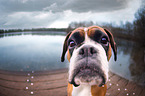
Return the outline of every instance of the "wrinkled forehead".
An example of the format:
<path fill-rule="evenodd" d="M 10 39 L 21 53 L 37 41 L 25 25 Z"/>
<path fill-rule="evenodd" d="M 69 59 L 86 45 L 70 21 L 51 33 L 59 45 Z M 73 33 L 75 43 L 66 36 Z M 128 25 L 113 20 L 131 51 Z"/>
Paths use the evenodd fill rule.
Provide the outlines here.
<path fill-rule="evenodd" d="M 85 32 L 83 27 L 79 28 L 78 28 L 74 30 L 73 30 L 70 36 L 71 37 L 72 37 L 85 36 Z"/>
<path fill-rule="evenodd" d="M 97 26 L 94 26 L 86 28 L 88 29 L 87 34 L 89 37 L 93 35 L 97 35 L 98 32 L 98 35 L 101 34 L 106 34 L 107 36 L 107 34 L 104 30 L 103 28 Z"/>
<path fill-rule="evenodd" d="M 92 38 L 100 37 L 102 35 L 107 35 L 107 34 L 104 30 L 103 28 L 96 26 L 92 26 L 94 27 L 87 27 L 89 28 L 85 27 L 82 27 L 78 28 L 73 31 L 72 32 L 70 36 L 68 37 L 72 39 L 73 38 L 79 39 L 83 39 L 83 41 L 86 35 L 89 36 L 87 37 L 94 39 Z"/>

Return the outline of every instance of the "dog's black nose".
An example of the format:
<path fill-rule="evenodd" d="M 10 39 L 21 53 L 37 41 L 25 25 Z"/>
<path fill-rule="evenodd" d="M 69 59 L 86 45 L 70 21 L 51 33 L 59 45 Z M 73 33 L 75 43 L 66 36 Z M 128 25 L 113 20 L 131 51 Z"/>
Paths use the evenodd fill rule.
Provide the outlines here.
<path fill-rule="evenodd" d="M 89 45 L 84 45 L 79 51 L 79 55 L 86 57 L 92 56 L 97 53 L 97 51 L 93 46 Z"/>

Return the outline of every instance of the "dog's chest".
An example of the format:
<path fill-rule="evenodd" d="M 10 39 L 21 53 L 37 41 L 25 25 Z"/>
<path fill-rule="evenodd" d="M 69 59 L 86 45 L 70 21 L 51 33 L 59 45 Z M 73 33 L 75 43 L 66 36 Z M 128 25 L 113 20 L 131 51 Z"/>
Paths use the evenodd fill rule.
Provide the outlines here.
<path fill-rule="evenodd" d="M 91 93 L 91 86 L 89 85 L 81 85 L 77 87 L 75 87 L 73 86 L 72 96 L 92 96 Z"/>

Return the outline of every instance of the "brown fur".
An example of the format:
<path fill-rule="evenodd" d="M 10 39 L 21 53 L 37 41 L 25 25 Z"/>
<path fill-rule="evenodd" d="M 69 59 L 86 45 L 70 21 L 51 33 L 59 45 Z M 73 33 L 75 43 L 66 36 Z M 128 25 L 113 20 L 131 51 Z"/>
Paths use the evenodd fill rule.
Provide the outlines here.
<path fill-rule="evenodd" d="M 107 89 L 107 85 L 105 83 L 104 87 L 99 87 L 96 85 L 91 86 L 91 95 L 94 96 L 105 96 Z M 72 96 L 73 86 L 72 84 L 68 83 L 67 92 L 67 96 Z"/>
<path fill-rule="evenodd" d="M 111 45 L 109 45 L 108 54 L 107 52 L 108 56 L 107 55 L 108 59 L 107 57 L 108 60 L 109 61 L 112 55 L 111 49 Z"/>
<path fill-rule="evenodd" d="M 71 56 L 69 51 L 68 49 L 67 58 L 69 62 L 70 62 L 70 60 Z"/>
<path fill-rule="evenodd" d="M 72 96 L 73 85 L 69 83 L 68 82 L 67 92 L 67 96 Z"/>
<path fill-rule="evenodd" d="M 107 85 L 105 83 L 104 87 L 99 87 L 96 85 L 91 86 L 91 92 L 92 96 L 105 96 L 107 89 Z"/>
<path fill-rule="evenodd" d="M 92 26 L 87 29 L 89 29 L 88 36 L 95 35 L 93 33 L 96 31 L 93 29 L 98 29 L 106 34 L 107 34 L 104 29 L 98 26 Z"/>

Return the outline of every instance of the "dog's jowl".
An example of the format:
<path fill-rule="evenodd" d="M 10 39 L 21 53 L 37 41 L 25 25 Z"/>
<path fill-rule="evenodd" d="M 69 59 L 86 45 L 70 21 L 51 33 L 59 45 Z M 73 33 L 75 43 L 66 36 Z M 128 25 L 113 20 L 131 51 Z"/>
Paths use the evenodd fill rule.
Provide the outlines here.
<path fill-rule="evenodd" d="M 61 59 L 62 63 L 64 61 L 66 52 L 67 52 L 67 58 L 70 63 L 69 67 L 68 86 L 68 90 L 67 88 L 68 94 L 68 96 L 105 96 L 107 88 L 106 83 L 108 79 L 108 70 L 109 72 L 108 62 L 112 54 L 111 52 L 111 48 L 113 49 L 114 55 L 114 59 L 116 62 L 117 56 L 117 49 L 116 44 L 114 41 L 113 34 L 112 36 L 111 32 L 106 29 L 96 26 L 92 26 L 87 28 L 81 27 L 76 29 L 69 33 L 68 34 L 64 42 L 62 55 Z"/>

